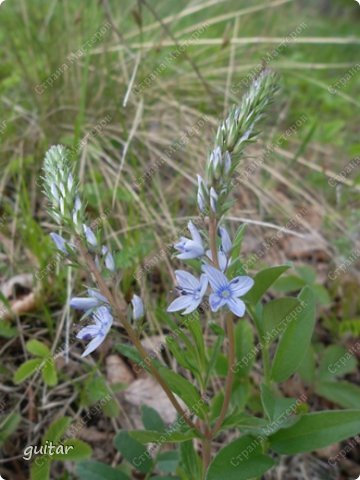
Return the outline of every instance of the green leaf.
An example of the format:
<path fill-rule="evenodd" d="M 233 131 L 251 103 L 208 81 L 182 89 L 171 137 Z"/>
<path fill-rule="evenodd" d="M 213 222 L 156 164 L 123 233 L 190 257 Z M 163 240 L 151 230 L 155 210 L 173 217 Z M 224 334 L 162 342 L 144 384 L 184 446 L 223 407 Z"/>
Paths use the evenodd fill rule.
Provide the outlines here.
<path fill-rule="evenodd" d="M 0 421 L 0 446 L 15 432 L 20 422 L 22 417 L 17 413 L 10 413 L 5 419 Z"/>
<path fill-rule="evenodd" d="M 186 474 L 186 478 L 189 480 L 197 480 L 201 478 L 202 468 L 202 463 L 200 458 L 195 449 L 192 441 L 187 441 L 180 444 L 180 459 L 181 465 L 184 470 Z"/>
<path fill-rule="evenodd" d="M 242 412 L 231 415 L 225 419 L 224 424 L 223 422 L 223 427 L 228 428 L 236 427 L 242 431 L 242 433 L 254 433 L 261 432 L 263 428 L 265 428 L 268 423 L 265 419 L 252 416 L 247 413 Z"/>
<path fill-rule="evenodd" d="M 255 355 L 251 353 L 254 346 L 254 334 L 251 325 L 247 322 L 241 319 L 235 327 L 235 346 L 236 356 L 237 362 L 235 368 L 234 368 L 236 375 L 243 376 L 247 375 L 251 369 L 256 357 L 256 353 Z"/>
<path fill-rule="evenodd" d="M 15 384 L 18 384 L 24 381 L 39 369 L 39 368 L 43 362 L 44 361 L 40 358 L 35 358 L 37 359 L 32 359 L 27 361 L 20 366 L 15 372 L 13 380 Z"/>
<path fill-rule="evenodd" d="M 42 444 L 44 445 L 46 441 L 51 442 L 55 444 L 59 443 L 62 437 L 66 432 L 71 422 L 71 418 L 66 416 L 58 419 L 52 422 L 43 437 Z"/>
<path fill-rule="evenodd" d="M 37 356 L 45 358 L 51 355 L 51 353 L 48 347 L 43 343 L 35 339 L 31 339 L 33 340 L 29 340 L 26 344 L 26 348 L 28 352 L 36 356 Z"/>
<path fill-rule="evenodd" d="M 174 451 L 169 451 L 163 452 L 158 455 L 156 463 L 157 469 L 158 469 L 163 473 L 176 473 L 176 471 L 179 461 L 179 455 L 177 451 L 173 450 Z"/>
<path fill-rule="evenodd" d="M 304 281 L 308 284 L 313 284 L 316 280 L 316 272 L 314 268 L 305 265 L 303 266 L 297 266 L 296 269 L 297 272 Z"/>
<path fill-rule="evenodd" d="M 172 476 L 155 476 L 150 478 L 152 479 L 150 480 L 180 480 L 180 479 L 177 475 L 176 477 Z"/>
<path fill-rule="evenodd" d="M 4 320 L 0 320 L 0 337 L 9 338 L 11 338 L 17 335 L 17 330 L 16 328 L 11 326 L 10 323 Z"/>
<path fill-rule="evenodd" d="M 187 370 L 191 371 L 195 375 L 199 373 L 199 371 L 196 365 L 196 360 L 192 352 L 187 349 L 183 347 L 179 344 L 178 340 L 172 337 L 168 336 L 166 339 L 166 343 L 171 353 L 174 357 L 178 363 L 180 365 Z"/>
<path fill-rule="evenodd" d="M 273 286 L 274 290 L 284 293 L 294 292 L 302 289 L 306 284 L 306 282 L 301 278 L 297 276 L 293 275 L 288 275 L 277 279 Z"/>
<path fill-rule="evenodd" d="M 300 303 L 296 298 L 288 297 L 283 297 L 285 298 L 274 299 L 265 304 L 263 308 L 262 321 L 264 328 L 264 332 L 270 336 L 271 340 L 275 340 L 285 326 L 282 328 L 284 324 L 286 325 L 287 316 L 295 313 L 297 307 L 299 307 Z"/>
<path fill-rule="evenodd" d="M 120 409 L 114 393 L 106 383 L 103 377 L 97 375 L 95 376 L 91 376 L 85 381 L 84 386 L 81 397 L 82 404 L 86 406 L 95 405 L 103 410 L 104 414 L 110 417 L 114 417 L 118 416 Z"/>
<path fill-rule="evenodd" d="M 53 359 L 52 358 L 48 358 L 45 362 L 43 366 L 41 371 L 43 380 L 47 385 L 52 386 L 56 385 L 58 381 L 56 368 L 55 367 L 55 363 Z"/>
<path fill-rule="evenodd" d="M 316 362 L 315 353 L 312 345 L 310 345 L 307 352 L 301 362 L 297 371 L 302 379 L 308 384 L 312 384 L 315 378 L 316 366 Z"/>
<path fill-rule="evenodd" d="M 204 367 L 206 363 L 206 359 L 204 339 L 202 331 L 202 328 L 198 313 L 194 312 L 192 315 L 191 320 L 186 324 L 194 340 L 195 344 L 196 352 L 198 355 L 200 364 L 199 367 Z"/>
<path fill-rule="evenodd" d="M 166 368 L 161 366 L 158 370 L 160 374 L 168 384 L 173 392 L 181 398 L 189 408 L 193 412 L 201 418 L 203 419 L 206 411 L 206 405 L 200 396 L 200 395 L 196 388 L 188 381 L 183 377 L 176 373 Z"/>
<path fill-rule="evenodd" d="M 145 446 L 140 443 L 130 436 L 128 431 L 120 431 L 116 436 L 114 440 L 114 444 L 116 448 L 128 462 L 132 465 L 139 471 L 145 473 L 149 473 L 153 468 L 153 461 L 150 455 Z"/>
<path fill-rule="evenodd" d="M 256 305 L 261 298 L 264 294 L 271 286 L 284 272 L 290 268 L 290 265 L 282 265 L 280 266 L 272 267 L 262 270 L 255 275 L 254 280 L 255 284 L 252 288 L 243 298 L 245 301 Z"/>
<path fill-rule="evenodd" d="M 128 432 L 130 437 L 134 439 L 142 444 L 151 443 L 177 443 L 186 441 L 192 439 L 196 437 L 196 433 L 192 431 L 185 432 L 175 431 L 173 432 L 169 430 L 164 432 L 145 430 L 133 430 Z"/>
<path fill-rule="evenodd" d="M 359 434 L 360 430 L 360 410 L 337 411 L 327 411 L 311 413 L 303 415 L 297 423 L 290 427 L 279 431 L 270 437 L 271 448 L 278 453 L 291 455 L 303 452 L 309 452 L 314 450 L 323 448 Z"/>
<path fill-rule="evenodd" d="M 246 480 L 261 476 L 265 472 L 275 465 L 274 460 L 262 453 L 262 444 L 254 437 L 248 436 L 244 436 L 227 445 L 219 452 L 211 463 L 207 472 L 206 480 Z"/>
<path fill-rule="evenodd" d="M 32 463 L 30 471 L 30 476 L 31 480 L 49 480 L 50 476 L 50 471 L 51 463 L 50 458 L 45 456 L 40 456 L 42 457 L 37 457 Z"/>
<path fill-rule="evenodd" d="M 130 480 L 128 476 L 118 470 L 111 467 L 101 462 L 91 460 L 87 461 L 83 461 L 76 464 L 76 474 L 80 480 Z"/>
<path fill-rule="evenodd" d="M 298 399 L 294 398 L 290 398 L 282 397 L 275 393 L 272 389 L 263 383 L 261 386 L 261 399 L 264 410 L 270 420 L 274 421 L 279 427 L 284 425 L 281 425 L 289 419 L 292 420 L 292 416 L 291 413 L 295 413 L 297 409 L 297 405 Z M 288 411 L 289 413 L 286 418 L 284 414 Z"/>
<path fill-rule="evenodd" d="M 316 313 L 315 298 L 309 286 L 304 288 L 300 293 L 299 298 L 303 306 L 300 313 L 290 321 L 279 342 L 275 355 L 272 367 L 272 378 L 276 383 L 284 381 L 292 375 L 297 370 L 303 359 L 309 347 L 316 319 Z"/>
<path fill-rule="evenodd" d="M 344 347 L 336 345 L 331 345 L 325 349 L 322 355 L 319 368 L 319 373 L 321 380 L 330 380 L 336 377 L 339 377 L 356 371 L 357 365 L 357 361 L 355 356 L 351 353 Z"/>
<path fill-rule="evenodd" d="M 316 284 L 312 286 L 313 290 L 319 304 L 325 306 L 329 305 L 333 302 L 327 290 L 324 286 L 319 284 Z"/>
<path fill-rule="evenodd" d="M 138 352 L 135 347 L 124 343 L 122 344 L 118 344 L 116 345 L 116 349 L 123 355 L 127 358 L 128 358 L 135 363 L 142 366 L 146 370 L 146 366 Z"/>
<path fill-rule="evenodd" d="M 336 381 L 328 382 L 317 382 L 315 385 L 315 390 L 317 394 L 324 397 L 334 403 L 340 406 L 345 408 L 356 409 L 360 409 L 360 387 L 349 382 L 345 381 L 335 382 Z"/>
<path fill-rule="evenodd" d="M 162 432 L 165 431 L 166 426 L 159 413 L 154 409 L 146 405 L 141 406 L 142 420 L 144 426 L 146 430 L 153 430 L 158 432 Z"/>
<path fill-rule="evenodd" d="M 210 357 L 206 371 L 204 384 L 205 386 L 206 387 L 211 376 L 215 368 L 216 363 L 220 353 L 221 346 L 223 342 L 225 336 L 221 333 L 219 336 L 218 335 L 214 344 L 209 350 L 211 353 Z"/>
<path fill-rule="evenodd" d="M 60 447 L 62 446 L 64 453 L 56 453 L 50 457 L 55 460 L 61 460 L 65 461 L 75 460 L 75 461 L 84 459 L 90 457 L 92 453 L 92 449 L 89 444 L 79 439 L 73 438 L 74 439 L 69 439 L 63 442 Z M 59 446 L 56 446 L 56 452 L 59 448 Z"/>

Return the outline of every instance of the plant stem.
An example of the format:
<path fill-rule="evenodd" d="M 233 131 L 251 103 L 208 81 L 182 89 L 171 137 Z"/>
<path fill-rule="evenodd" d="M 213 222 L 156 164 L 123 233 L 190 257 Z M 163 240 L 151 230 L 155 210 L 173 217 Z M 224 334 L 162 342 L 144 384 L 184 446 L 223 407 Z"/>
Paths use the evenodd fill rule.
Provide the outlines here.
<path fill-rule="evenodd" d="M 229 342 L 228 361 L 228 369 L 225 388 L 224 400 L 222 406 L 221 412 L 211 433 L 213 438 L 220 428 L 225 418 L 230 402 L 233 382 L 234 376 L 235 352 L 235 340 L 233 319 L 229 313 L 226 320 L 226 326 L 228 337 Z"/>
<path fill-rule="evenodd" d="M 179 415 L 184 418 L 189 427 L 202 436 L 201 432 L 197 428 L 190 418 L 185 410 L 181 406 L 170 389 L 167 383 L 161 376 L 153 364 L 150 357 L 141 343 L 136 333 L 129 322 L 126 318 L 126 305 L 120 303 L 118 299 L 114 297 L 112 293 L 102 277 L 92 257 L 82 243 L 79 238 L 77 244 L 84 259 L 90 271 L 94 276 L 100 291 L 108 300 L 117 316 L 140 355 L 143 361 L 162 388 Z"/>
<path fill-rule="evenodd" d="M 203 470 L 203 480 L 205 480 L 206 476 L 206 472 L 211 460 L 211 447 L 212 437 L 210 429 L 209 431 L 209 427 L 208 423 L 205 427 L 204 437 L 202 441 L 202 448 Z"/>

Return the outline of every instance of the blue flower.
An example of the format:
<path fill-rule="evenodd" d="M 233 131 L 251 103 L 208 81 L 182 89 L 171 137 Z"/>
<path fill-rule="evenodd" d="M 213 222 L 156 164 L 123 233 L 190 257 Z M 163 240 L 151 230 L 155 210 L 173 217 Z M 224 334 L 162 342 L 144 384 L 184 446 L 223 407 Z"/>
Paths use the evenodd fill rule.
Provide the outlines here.
<path fill-rule="evenodd" d="M 218 250 L 217 255 L 218 259 L 219 267 L 222 272 L 225 272 L 231 262 L 231 260 L 229 257 L 232 247 L 232 242 L 229 235 L 227 231 L 224 227 L 219 227 L 218 232 L 221 239 L 221 246 Z M 209 249 L 206 253 L 208 258 L 213 261 L 212 253 Z"/>
<path fill-rule="evenodd" d="M 199 280 L 188 272 L 181 270 L 177 270 L 175 273 L 178 285 L 177 289 L 181 295 L 171 303 L 167 309 L 168 312 L 174 312 L 183 310 L 182 315 L 193 312 L 200 304 L 206 291 L 208 284 L 208 280 L 206 275 L 202 274 Z"/>
<path fill-rule="evenodd" d="M 253 287 L 254 283 L 253 279 L 247 276 L 240 276 L 236 277 L 230 281 L 227 278 L 221 271 L 209 265 L 204 265 L 202 268 L 209 280 L 213 292 L 209 297 L 209 301 L 211 309 L 214 312 L 218 311 L 220 307 L 227 306 L 237 317 L 242 317 L 245 313 L 245 303 L 238 298 L 244 295 Z"/>
<path fill-rule="evenodd" d="M 69 248 L 72 248 L 67 243 L 63 237 L 55 233 L 50 233 L 50 236 L 53 241 L 55 244 L 58 250 L 66 254 L 70 253 L 69 252 Z"/>
<path fill-rule="evenodd" d="M 97 240 L 95 235 L 91 228 L 84 224 L 83 223 L 83 228 L 87 243 L 95 247 L 96 245 L 97 247 Z"/>
<path fill-rule="evenodd" d="M 77 310 L 88 311 L 101 306 L 104 304 L 108 304 L 108 299 L 96 290 L 88 289 L 87 292 L 90 297 L 73 297 L 70 301 L 70 307 L 77 309 Z"/>
<path fill-rule="evenodd" d="M 226 255 L 222 250 L 223 249 L 219 249 L 217 253 L 217 257 L 219 265 L 220 270 L 224 273 L 228 266 L 228 259 Z M 212 261 L 213 261 L 212 253 L 209 249 L 206 253 L 207 257 Z"/>
<path fill-rule="evenodd" d="M 198 206 L 201 212 L 204 212 L 205 210 L 206 205 L 208 196 L 209 195 L 208 188 L 200 175 L 197 175 L 198 185 L 197 200 Z"/>
<path fill-rule="evenodd" d="M 108 307 L 102 306 L 97 308 L 93 315 L 93 318 L 96 322 L 87 326 L 81 329 L 78 333 L 76 337 L 82 340 L 91 340 L 84 352 L 83 351 L 82 357 L 86 356 L 92 352 L 103 342 L 111 327 L 113 322 L 113 318 Z"/>
<path fill-rule="evenodd" d="M 112 272 L 116 271 L 115 270 L 115 262 L 112 254 L 106 246 L 103 246 L 102 249 L 102 253 L 105 257 L 105 265 L 108 270 Z"/>
<path fill-rule="evenodd" d="M 232 242 L 230 238 L 229 234 L 225 228 L 223 227 L 219 227 L 218 229 L 218 233 L 221 239 L 221 243 L 222 251 L 228 256 L 232 249 Z"/>
<path fill-rule="evenodd" d="M 230 172 L 231 166 L 231 156 L 229 152 L 227 151 L 226 150 L 224 157 L 224 171 L 226 175 Z"/>
<path fill-rule="evenodd" d="M 213 170 L 215 172 L 222 162 L 222 154 L 221 149 L 218 145 L 211 153 L 209 159 L 209 165 Z"/>
<path fill-rule="evenodd" d="M 132 299 L 131 301 L 133 309 L 133 318 L 134 320 L 138 320 L 144 316 L 144 306 L 142 300 L 138 295 L 134 294 Z"/>
<path fill-rule="evenodd" d="M 210 189 L 210 205 L 213 212 L 216 213 L 217 207 L 218 195 L 214 188 L 212 186 Z"/>
<path fill-rule="evenodd" d="M 175 249 L 182 253 L 177 255 L 177 258 L 182 259 L 190 259 L 197 258 L 203 256 L 205 252 L 202 241 L 201 236 L 198 230 L 193 223 L 189 220 L 188 227 L 191 234 L 192 239 L 184 238 L 186 237 L 181 237 L 179 242 L 174 245 Z"/>

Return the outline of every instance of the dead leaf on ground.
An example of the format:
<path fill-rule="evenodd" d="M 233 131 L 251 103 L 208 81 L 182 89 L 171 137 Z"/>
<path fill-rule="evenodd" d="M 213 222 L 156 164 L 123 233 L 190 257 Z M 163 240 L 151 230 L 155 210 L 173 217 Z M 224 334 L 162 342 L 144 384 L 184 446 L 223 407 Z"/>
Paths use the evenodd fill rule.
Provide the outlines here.
<path fill-rule="evenodd" d="M 0 289 L 3 296 L 9 301 L 11 310 L 7 306 L 5 303 L 0 301 L 0 318 L 4 320 L 5 319 L 11 318 L 15 315 L 21 315 L 32 311 L 36 308 L 37 300 L 37 292 L 33 280 L 33 275 L 29 273 L 23 273 L 15 276 L 3 283 Z"/>
<path fill-rule="evenodd" d="M 128 385 L 134 381 L 134 376 L 130 369 L 119 355 L 113 354 L 115 355 L 109 355 L 106 359 L 106 372 L 107 378 L 110 384 L 117 384 L 119 383 Z"/>
<path fill-rule="evenodd" d="M 123 393 L 125 400 L 129 403 L 140 408 L 142 405 L 146 405 L 156 410 L 161 416 L 165 423 L 169 424 L 176 420 L 177 414 L 173 406 L 161 387 L 154 378 L 147 376 L 148 377 L 136 379 Z M 179 403 L 185 408 L 186 408 L 182 401 L 178 398 Z"/>

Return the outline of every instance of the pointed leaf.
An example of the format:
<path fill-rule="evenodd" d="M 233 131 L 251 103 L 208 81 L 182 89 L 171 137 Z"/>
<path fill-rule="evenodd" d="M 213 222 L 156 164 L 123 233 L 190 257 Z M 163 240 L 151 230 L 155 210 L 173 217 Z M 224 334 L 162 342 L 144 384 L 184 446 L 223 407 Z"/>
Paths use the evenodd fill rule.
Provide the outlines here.
<path fill-rule="evenodd" d="M 360 410 L 346 410 L 338 411 L 334 410 L 311 413 L 303 415 L 297 423 L 288 428 L 279 430 L 277 433 L 269 437 L 272 449 L 278 453 L 291 455 L 303 452 L 309 452 L 314 450 L 323 448 L 354 436 L 360 433 Z"/>
<path fill-rule="evenodd" d="M 80 480 L 131 480 L 128 476 L 118 470 L 111 467 L 101 462 L 91 460 L 87 461 L 82 461 L 76 464 L 76 474 Z"/>
<path fill-rule="evenodd" d="M 145 473 L 149 473 L 153 468 L 153 461 L 150 455 L 145 446 L 140 443 L 130 436 L 127 431 L 120 431 L 116 436 L 114 440 L 115 446 L 125 459 L 139 471 Z"/>
<path fill-rule="evenodd" d="M 260 476 L 276 464 L 273 459 L 267 456 L 262 453 L 262 445 L 255 437 L 247 436 L 243 436 L 224 447 L 216 456 L 210 465 L 206 476 L 206 480 L 248 480 Z"/>
<path fill-rule="evenodd" d="M 290 265 L 282 265 L 280 266 L 272 267 L 262 270 L 255 275 L 254 279 L 255 283 L 251 290 L 243 297 L 244 300 L 250 303 L 255 305 L 261 298 L 264 294 L 272 285 L 284 272 L 290 268 Z"/>
<path fill-rule="evenodd" d="M 20 366 L 16 371 L 13 379 L 14 383 L 18 384 L 24 381 L 38 370 L 43 362 L 44 361 L 40 358 L 36 358 L 27 361 Z"/>
<path fill-rule="evenodd" d="M 316 319 L 316 304 L 314 296 L 309 286 L 304 288 L 299 295 L 299 300 L 302 302 L 303 308 L 298 315 L 289 322 L 279 342 L 275 355 L 272 367 L 272 377 L 275 382 L 283 382 L 293 374 L 299 367 L 309 347 Z"/>

